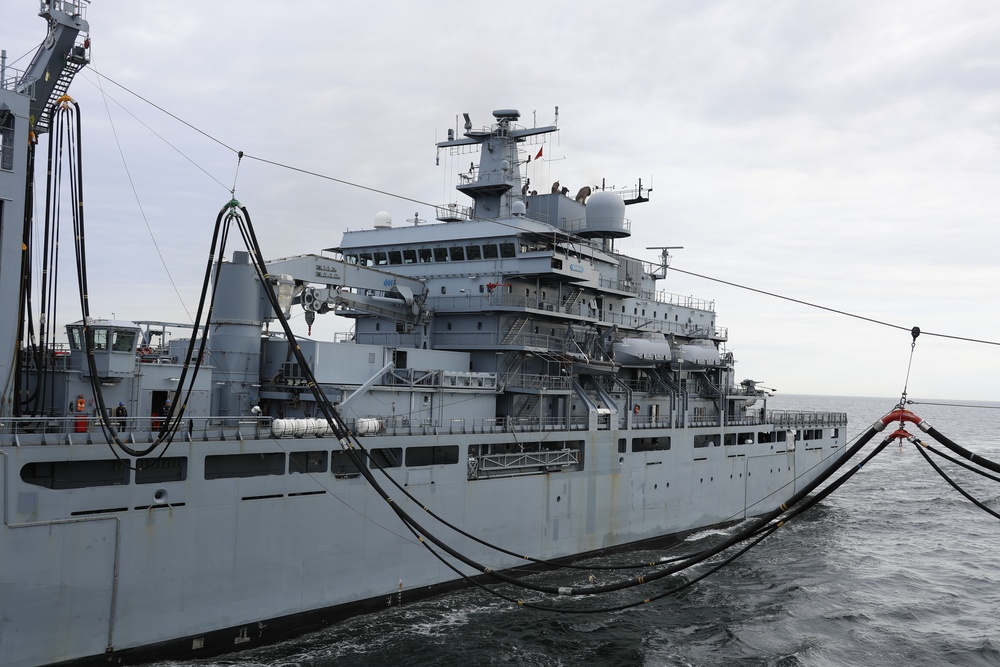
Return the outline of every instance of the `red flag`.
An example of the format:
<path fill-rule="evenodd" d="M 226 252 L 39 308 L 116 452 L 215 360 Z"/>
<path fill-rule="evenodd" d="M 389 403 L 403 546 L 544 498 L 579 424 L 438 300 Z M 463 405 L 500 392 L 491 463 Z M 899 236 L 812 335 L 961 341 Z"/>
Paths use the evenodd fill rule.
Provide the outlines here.
<path fill-rule="evenodd" d="M 537 160 L 541 158 L 543 153 L 543 145 L 539 150 L 535 158 Z"/>

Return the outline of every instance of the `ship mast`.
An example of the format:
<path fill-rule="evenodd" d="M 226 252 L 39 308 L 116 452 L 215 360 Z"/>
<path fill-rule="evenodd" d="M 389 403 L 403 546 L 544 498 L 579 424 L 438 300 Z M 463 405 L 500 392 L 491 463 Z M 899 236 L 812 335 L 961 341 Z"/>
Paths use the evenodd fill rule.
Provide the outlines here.
<path fill-rule="evenodd" d="M 488 129 L 474 130 L 468 114 L 464 114 L 465 128 L 464 138 L 455 139 L 453 130 L 449 130 L 449 140 L 437 143 L 438 149 L 477 144 L 481 146 L 479 167 L 461 175 L 461 181 L 456 188 L 474 200 L 473 216 L 482 219 L 510 218 L 512 198 L 507 193 L 521 187 L 521 175 L 517 144 L 525 141 L 527 137 L 558 131 L 556 125 L 531 128 L 520 128 L 515 125 L 521 114 L 512 108 L 492 111 L 496 122 Z"/>

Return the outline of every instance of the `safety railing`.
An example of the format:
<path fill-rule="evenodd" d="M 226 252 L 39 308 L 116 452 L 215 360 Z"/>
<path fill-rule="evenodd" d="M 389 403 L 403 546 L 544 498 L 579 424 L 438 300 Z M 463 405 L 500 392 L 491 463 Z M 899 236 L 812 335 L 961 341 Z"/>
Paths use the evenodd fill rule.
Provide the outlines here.
<path fill-rule="evenodd" d="M 91 414 L 63 417 L 20 417 L 0 420 L 0 446 L 69 445 L 104 444 L 112 437 L 100 418 Z M 271 418 L 244 416 L 240 417 L 212 417 L 184 418 L 174 436 L 174 440 L 201 441 L 218 441 L 232 439 L 256 439 L 269 436 Z M 120 439 L 128 443 L 152 442 L 159 437 L 165 423 L 164 417 L 111 417 L 110 422 Z"/>
<path fill-rule="evenodd" d="M 767 417 L 768 422 L 780 426 L 845 426 L 847 422 L 847 413 L 841 412 L 806 411 L 776 410 L 768 410 Z"/>

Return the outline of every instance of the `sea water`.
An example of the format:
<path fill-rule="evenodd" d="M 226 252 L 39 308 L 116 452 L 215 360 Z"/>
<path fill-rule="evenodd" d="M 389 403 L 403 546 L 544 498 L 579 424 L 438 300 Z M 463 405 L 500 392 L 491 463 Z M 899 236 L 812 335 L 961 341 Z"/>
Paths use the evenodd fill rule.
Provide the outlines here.
<path fill-rule="evenodd" d="M 327 629 L 274 646 L 212 659 L 158 663 L 163 667 L 323 667 L 361 665 L 480 665 L 809 666 L 879 666 L 1000 665 L 1000 521 L 975 507 L 945 482 L 908 443 L 901 448 L 893 443 L 829 498 L 785 526 L 730 565 L 673 596 L 626 611 L 581 615 L 557 614 L 518 607 L 475 588 L 353 619 Z M 988 459 L 1000 462 L 1000 402 L 917 401 L 908 407 L 954 441 Z M 768 408 L 843 411 L 849 414 L 848 438 L 852 440 L 893 407 L 898 399 L 857 398 L 777 395 L 769 400 Z M 1000 484 L 933 457 L 964 489 L 995 511 L 1000 511 Z M 739 526 L 723 531 L 702 531 L 675 548 L 615 555 L 596 561 L 609 564 L 662 557 L 701 549 Z M 685 581 L 678 577 L 593 599 L 593 606 L 627 604 Z M 544 573 L 534 576 L 541 581 L 580 579 L 579 573 Z M 541 597 L 504 587 L 507 594 L 544 603 Z M 907 429 L 922 439 L 930 440 L 912 423 Z M 882 438 L 878 435 L 864 450 L 869 452 Z"/>

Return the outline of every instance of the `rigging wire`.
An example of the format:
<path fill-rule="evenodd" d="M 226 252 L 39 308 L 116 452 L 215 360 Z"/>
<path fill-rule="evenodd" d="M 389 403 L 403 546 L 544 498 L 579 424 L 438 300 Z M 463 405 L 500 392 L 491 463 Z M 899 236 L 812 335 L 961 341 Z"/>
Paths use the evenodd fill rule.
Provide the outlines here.
<path fill-rule="evenodd" d="M 85 314 L 85 338 L 87 339 L 88 355 L 92 356 L 93 350 L 91 338 L 92 334 L 88 333 L 86 324 L 89 317 L 89 306 L 86 301 L 86 297 L 87 291 L 86 287 L 85 260 L 85 252 L 83 242 L 85 236 L 83 232 L 82 217 L 82 210 L 76 227 L 77 233 L 75 235 L 78 241 L 77 251 L 78 259 L 78 266 L 85 267 L 80 270 L 79 277 L 81 288 L 81 307 Z M 255 264 L 258 268 L 262 282 L 267 283 L 266 265 L 259 250 L 254 233 L 249 221 L 249 215 L 244 207 L 243 212 L 246 217 L 245 225 L 243 216 L 237 218 L 240 225 L 241 234 L 243 235 L 245 244 L 254 251 Z M 136 452 L 119 441 L 118 444 L 128 453 L 132 455 L 144 455 L 157 445 L 161 439 L 165 436 L 172 438 L 176 432 L 180 421 L 179 414 L 175 420 L 175 412 L 180 404 L 180 415 L 183 411 L 187 404 L 187 397 L 185 399 L 176 403 L 172 403 L 167 415 L 167 424 L 161 432 L 161 436 L 154 445 L 143 453 Z M 463 560 L 460 554 L 451 549 L 428 533 L 418 524 L 413 523 L 413 529 L 418 531 L 430 537 L 439 547 L 444 549 L 453 557 Z M 190 366 L 192 352 L 194 348 L 195 338 L 193 337 L 188 349 L 188 353 L 185 362 L 180 386 L 184 387 L 184 378 Z M 220 248 L 225 247 L 225 239 L 228 233 L 228 227 L 234 216 L 232 212 L 232 206 L 230 206 L 230 211 L 225 217 L 225 224 L 222 229 L 222 242 Z M 211 312 L 212 306 L 210 300 L 208 317 L 206 318 L 205 333 L 201 338 L 201 344 L 202 348 L 199 357 L 203 355 L 207 338 L 208 323 L 211 321 Z M 107 419 L 107 413 L 103 406 L 103 401 L 98 388 L 95 392 L 99 406 L 99 412 L 102 416 L 102 419 Z M 492 572 L 491 568 L 474 562 L 468 559 L 464 559 L 469 566 L 476 566 L 484 572 L 488 573 Z M 214 235 L 212 248 L 214 252 L 220 231 L 219 226 L 220 221 L 218 218 Z M 212 257 L 210 256 L 209 263 L 209 267 L 206 271 L 206 286 L 203 290 L 203 298 L 207 287 L 207 282 L 211 273 Z M 364 469 L 367 475 L 370 476 L 364 461 L 359 460 L 355 464 L 360 463 L 359 469 Z M 196 317 L 196 329 L 201 319 L 201 304 L 199 307 L 199 313 Z M 290 341 L 294 344 L 294 337 L 290 331 L 286 331 Z M 643 577 L 635 584 L 644 583 L 649 578 Z M 301 352 L 295 344 L 295 352 L 301 356 Z M 360 443 L 356 443 L 360 450 L 364 452 L 364 448 L 360 446 Z M 693 562 L 687 562 L 683 567 L 689 567 Z M 113 429 L 108 426 L 108 430 L 113 434 L 115 433 Z M 188 395 L 189 397 L 193 382 L 188 389 Z M 279 314 L 279 319 L 284 319 L 280 314 L 280 310 L 276 309 Z M 74 201 L 82 201 L 82 198 L 76 197 Z M 348 447 L 349 456 L 353 447 Z M 287 327 L 287 321 L 283 321 L 283 326 Z M 199 366 L 196 363 L 195 370 L 196 374 Z M 266 290 L 272 298 L 271 290 Z M 216 280 L 218 279 L 218 272 L 215 272 Z M 308 368 L 308 365 L 303 363 L 302 366 Z M 215 290 L 211 290 L 214 298 Z M 313 386 L 315 392 L 315 383 L 311 382 Z M 353 453 L 353 457 L 357 457 L 357 453 Z M 329 423 L 333 424 L 333 420 L 328 420 Z M 219 262 L 223 256 L 220 254 Z M 372 485 L 377 487 L 377 482 Z M 222 212 L 220 212 L 220 220 L 222 216 Z M 204 304 L 204 298 L 200 303 Z M 369 482 L 375 482 L 373 478 Z M 376 466 L 379 466 L 376 460 Z"/>
<path fill-rule="evenodd" d="M 43 313 L 40 319 L 40 335 L 42 347 L 36 347 L 36 367 L 43 369 L 47 359 L 43 354 L 43 349 L 48 349 L 46 343 L 54 350 L 55 342 L 55 327 L 50 325 L 50 320 L 54 325 L 57 292 L 54 287 L 57 283 L 56 274 L 59 265 L 58 258 L 58 237 L 60 226 L 62 200 L 59 196 L 62 180 L 62 168 L 63 142 L 69 143 L 80 140 L 67 130 L 67 124 L 63 123 L 53 127 L 53 138 L 49 142 L 49 173 L 51 177 L 47 179 L 46 204 L 45 248 L 49 246 L 48 238 L 53 237 L 52 250 L 43 252 L 46 258 L 43 264 L 43 287 L 42 291 Z M 138 207 L 148 233 L 170 283 L 182 307 L 190 320 L 190 312 L 176 284 L 163 256 L 139 196 L 112 117 L 107 102 L 109 98 L 98 85 L 104 99 L 105 108 L 122 162 Z M 69 106 L 71 102 L 79 115 L 79 105 L 67 95 L 54 103 L 50 112 L 54 122 L 58 119 L 61 111 L 66 107 L 65 113 L 69 112 Z M 116 431 L 111 429 L 109 424 L 102 420 L 101 426 L 110 445 L 113 438 L 118 443 Z M 70 159 L 70 170 L 82 169 L 82 153 L 76 156 L 76 162 Z M 83 217 L 83 200 L 72 196 L 71 201 L 78 202 L 79 209 L 78 214 Z M 31 321 L 30 289 L 25 289 L 29 302 L 26 310 L 29 315 L 29 330 Z M 82 237 L 74 237 L 79 251 L 85 248 Z M 170 145 L 166 140 L 133 115 L 133 117 Z M 30 277 L 30 262 L 25 262 L 25 270 Z M 162 457 L 167 449 L 163 449 L 157 458 Z M 176 433 L 177 423 L 169 433 Z M 193 160 L 184 156 L 189 161 L 198 166 Z M 205 298 L 204 285 L 201 298 Z M 168 445 L 173 435 L 165 441 Z M 142 450 L 146 456 L 150 451 Z M 206 353 L 203 343 L 202 354 Z M 36 397 L 35 404 L 41 405 Z M 192 328 L 197 332 L 197 324 Z M 208 171 L 201 170 L 209 176 Z M 81 132 L 78 126 L 77 135 Z M 42 374 L 43 382 L 46 375 Z M 29 173 L 35 173 L 32 168 Z M 39 393 L 36 387 L 35 395 Z M 122 458 L 123 463 L 128 463 Z M 221 185 L 223 184 L 213 177 Z M 82 181 L 79 187 L 82 189 Z M 85 264 L 83 270 L 85 276 Z M 196 337 L 192 337 L 192 343 Z M 127 453 L 129 448 L 125 446 Z"/>
<path fill-rule="evenodd" d="M 61 189 L 63 151 L 65 146 L 68 162 L 70 199 L 74 204 L 72 212 L 77 279 L 82 320 L 83 348 L 85 352 L 90 384 L 96 404 L 96 412 L 108 443 L 118 458 L 132 467 L 132 463 L 118 456 L 115 445 L 130 456 L 141 459 L 163 445 L 159 456 L 163 455 L 180 428 L 201 364 L 197 363 L 191 368 L 194 351 L 198 345 L 198 359 L 204 359 L 208 338 L 208 324 L 215 295 L 211 280 L 215 267 L 213 253 L 209 257 L 198 310 L 178 383 L 177 395 L 182 399 L 171 404 L 160 433 L 149 446 L 143 449 L 136 449 L 123 442 L 106 406 L 95 357 L 96 342 L 90 308 L 87 266 L 82 166 L 81 117 L 79 106 L 71 97 L 63 96 L 53 107 L 54 139 L 50 143 L 50 172 L 54 176 L 48 180 L 47 190 L 54 195 L 47 203 L 47 209 L 53 212 L 47 218 L 57 230 L 61 198 L 56 191 Z M 216 248 L 220 235 L 224 246 L 226 232 L 217 221 L 212 243 L 212 252 Z M 199 337 L 198 331 L 207 300 L 208 312 L 205 328 Z M 101 343 L 107 346 L 113 345 L 113 340 L 106 340 Z M 190 382 L 186 381 L 190 372 Z"/>
<path fill-rule="evenodd" d="M 254 155 L 234 148 L 216 137 L 179 117 L 122 84 L 114 80 L 95 69 L 91 68 L 97 76 L 108 81 L 117 87 L 226 149 L 243 157 L 276 167 L 400 200 L 434 208 L 438 206 L 422 200 L 364 185 L 288 164 Z M 817 309 L 887 327 L 912 332 L 912 328 L 803 300 L 738 283 L 678 268 L 672 265 L 670 270 L 714 282 Z M 1000 346 L 1000 341 L 987 340 L 935 332 L 923 331 L 925 335 L 955 340 L 989 345 Z M 493 223 L 519 230 L 517 225 L 493 219 Z M 226 188 L 217 178 L 211 178 Z M 199 169 L 206 171 L 196 164 Z"/>
<path fill-rule="evenodd" d="M 110 112 L 110 108 L 107 103 L 109 99 L 141 125 L 189 163 L 228 192 L 229 188 L 225 184 L 183 151 L 161 134 L 151 127 L 115 98 L 105 91 L 100 82 L 102 78 L 107 78 L 100 75 L 96 84 L 86 77 L 86 73 L 82 73 L 83 78 L 96 87 L 99 91 L 108 114 L 109 120 L 114 132 L 114 123 Z M 118 142 L 118 136 L 116 131 L 115 134 L 116 142 Z M 119 152 L 122 150 L 119 142 Z M 226 149 L 236 151 L 225 146 Z M 176 117 L 164 111 L 172 117 Z"/>
<path fill-rule="evenodd" d="M 917 339 L 921 332 L 919 328 L 915 326 L 911 330 L 912 339 L 903 390 L 899 401 L 896 407 L 901 409 L 906 404 L 908 383 L 910 376 L 916 343 Z"/>
<path fill-rule="evenodd" d="M 271 289 L 265 289 L 279 319 L 286 330 L 286 336 L 308 378 L 308 383 L 328 421 L 348 455 L 372 486 L 399 516 L 418 540 L 429 548 L 428 540 L 456 560 L 501 581 L 527 588 L 539 592 L 562 596 L 572 596 L 589 595 L 627 588 L 656 580 L 700 563 L 745 540 L 755 538 L 753 542 L 730 559 L 725 560 L 722 565 L 730 562 L 775 531 L 784 521 L 772 526 L 766 521 L 756 520 L 750 529 L 740 531 L 735 537 L 724 541 L 725 547 L 705 550 L 671 566 L 649 575 L 644 575 L 635 580 L 594 586 L 570 587 L 560 587 L 528 585 L 521 580 L 503 575 L 482 564 L 464 556 L 431 534 L 404 511 L 385 493 L 371 474 L 365 459 L 374 462 L 377 468 L 382 469 L 360 443 L 346 428 L 324 394 L 318 387 L 308 365 L 301 358 L 301 351 L 287 326 L 287 321 L 280 312 Z M 93 362 L 93 332 L 88 328 L 90 323 L 88 293 L 86 285 L 86 269 L 82 204 L 82 177 L 71 164 L 71 188 L 74 194 L 73 200 L 81 204 L 74 211 L 74 226 L 77 245 L 78 278 L 80 282 L 81 307 L 84 313 L 84 331 L 87 344 L 88 362 L 91 366 L 91 377 L 95 377 Z M 219 220 L 226 213 L 221 232 L 221 241 L 220 250 L 224 248 L 230 222 L 235 220 L 244 239 L 254 258 L 254 264 L 262 281 L 265 286 L 269 284 L 269 276 L 252 227 L 248 213 L 245 207 L 240 208 L 244 215 L 240 216 L 234 212 L 239 203 L 234 201 L 219 214 Z M 165 426 L 157 443 L 166 437 L 172 438 L 178 428 L 192 390 L 200 364 L 196 364 L 184 399 L 173 404 L 167 416 L 169 426 Z M 904 329 L 900 326 L 795 299 L 692 273 L 674 268 L 679 272 L 723 283 L 844 315 L 895 328 Z M 845 452 L 844 460 L 837 465 L 830 468 L 812 484 L 808 485 L 794 495 L 792 500 L 767 515 L 775 519 L 815 489 L 854 455 L 847 456 Z M 418 200 L 367 187 L 306 170 L 293 167 L 247 154 L 248 158 L 332 181 L 405 200 L 423 204 Z M 887 438 L 864 462 L 812 498 L 810 502 L 802 506 L 800 512 L 824 498 L 853 474 L 884 447 L 892 438 Z M 204 328 L 204 333 L 200 338 L 200 359 L 204 355 L 212 309 L 212 302 L 210 298 Z M 183 379 L 190 366 L 197 336 L 193 336 L 185 359 L 180 386 L 184 385 Z M 994 342 L 940 334 L 929 333 L 928 335 L 940 336 L 973 342 L 992 344 L 999 344 Z M 99 406 L 99 413 L 105 421 L 108 415 L 98 388 L 95 393 Z M 856 453 L 875 433 L 870 429 L 870 433 L 857 443 L 852 451 Z M 216 247 L 215 242 L 220 235 L 218 219 L 213 240 L 213 253 Z M 206 272 L 206 288 L 214 261 L 210 257 L 209 266 Z M 200 305 L 195 324 L 196 330 L 200 326 L 202 310 Z M 126 452 L 134 456 L 142 456 L 131 452 L 122 442 L 117 442 Z M 76 153 L 81 152 L 78 134 L 75 145 Z M 713 570 L 687 584 L 693 583 L 710 574 Z M 914 328 L 914 344 L 919 329 Z M 906 402 L 904 389 L 901 405 Z M 654 598 L 649 598 L 638 604 L 644 604 Z M 218 281 L 218 272 L 215 272 L 215 281 Z M 224 255 L 219 254 L 220 264 Z M 612 607 L 600 611 L 614 610 Z M 911 345 L 911 363 L 913 348 Z M 907 382 L 909 377 L 909 368 L 907 374 Z M 235 193 L 235 178 L 233 190 Z M 112 427 L 111 432 L 116 433 Z"/>
<path fill-rule="evenodd" d="M 188 122 L 120 83 L 112 79 L 96 69 L 91 64 L 90 71 L 94 72 L 97 76 L 107 81 L 140 100 L 201 135 L 227 149 L 235 153 L 239 151 L 205 131 Z"/>
<path fill-rule="evenodd" d="M 928 405 L 963 408 L 980 409 L 1000 409 L 1000 405 L 986 405 L 968 404 L 941 402 L 907 400 L 906 405 Z"/>
<path fill-rule="evenodd" d="M 101 94 L 105 109 L 120 158 L 134 198 L 148 234 L 169 282 L 185 313 L 190 320 L 190 312 L 169 269 L 166 261 L 160 248 L 135 184 L 121 141 L 108 104 L 108 99 L 114 99 L 107 95 L 101 86 L 99 76 L 98 81 L 98 88 Z M 156 136 L 160 135 L 147 126 Z"/>
<path fill-rule="evenodd" d="M 671 264 L 670 270 L 699 278 L 783 300 L 853 318 L 895 329 L 912 332 L 912 328 L 868 317 L 803 300 L 729 281 L 677 268 Z M 920 331 L 923 335 L 939 337 L 968 342 L 1000 346 L 1000 342 L 925 331 Z"/>
<path fill-rule="evenodd" d="M 781 514 L 814 490 L 841 466 L 835 466 L 825 471 L 812 482 L 804 486 L 786 503 L 764 517 L 754 522 L 750 533 L 742 532 L 735 542 L 703 552 L 686 561 L 624 583 L 589 586 L 574 588 L 535 585 L 497 571 L 464 555 L 427 530 L 390 497 L 374 477 L 365 460 L 369 455 L 361 443 L 349 432 L 327 397 L 317 383 L 291 330 L 272 289 L 268 288 L 263 290 L 288 339 L 290 348 L 299 363 L 308 387 L 312 393 L 329 426 L 358 471 L 422 543 L 427 539 L 458 562 L 501 581 L 540 592 L 558 595 L 591 595 L 643 584 L 679 571 L 710 557 L 756 533 L 760 528 L 762 522 Z M 272 282 L 251 222 L 248 210 L 233 199 L 220 213 L 228 221 L 236 221 L 250 251 L 253 266 L 263 286 L 268 287 Z M 844 463 L 876 433 L 873 426 L 844 459 Z"/>

